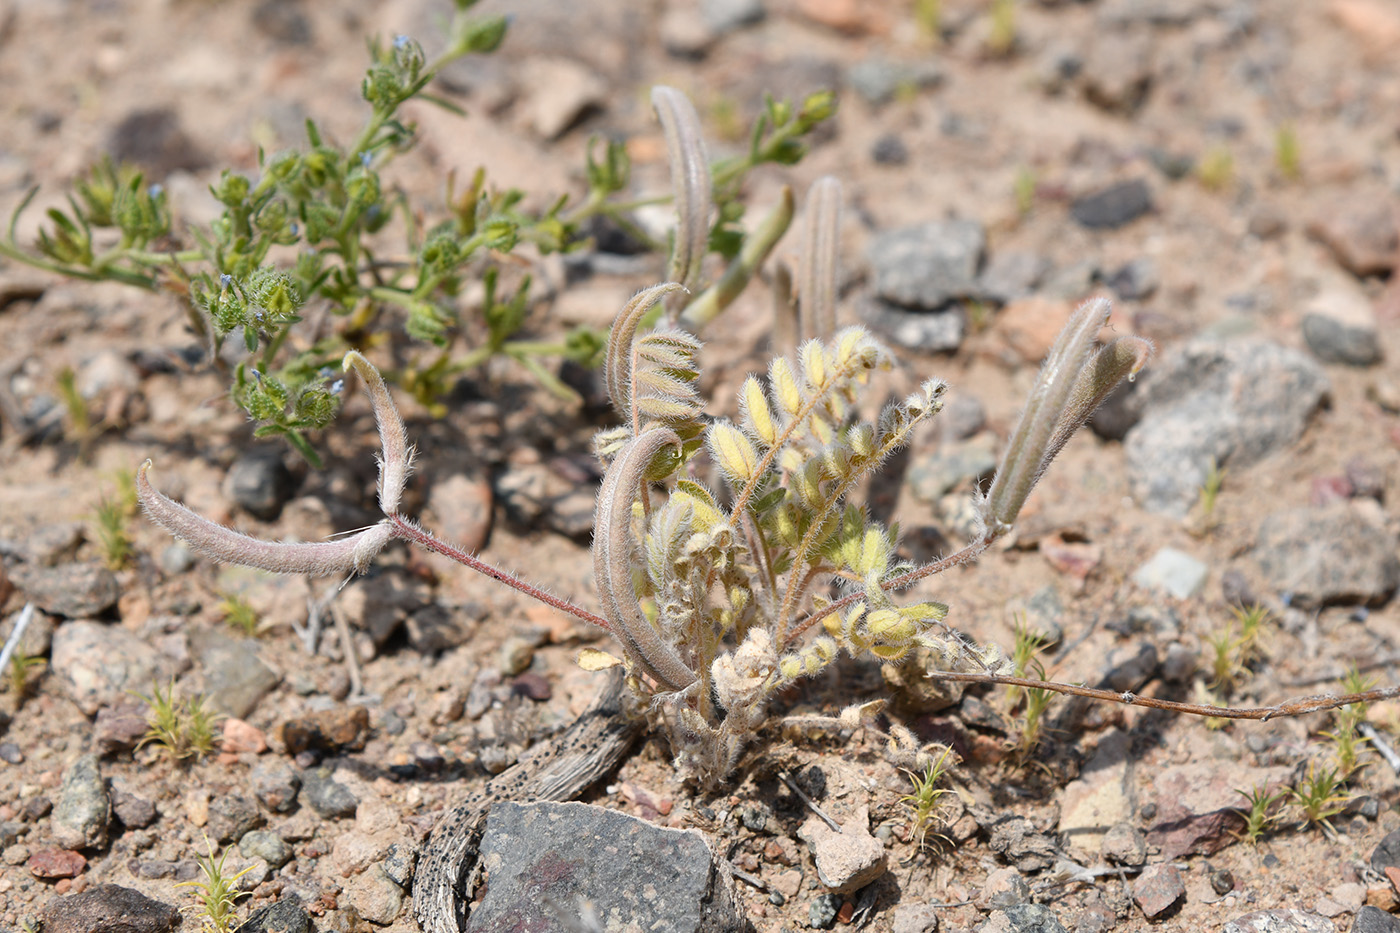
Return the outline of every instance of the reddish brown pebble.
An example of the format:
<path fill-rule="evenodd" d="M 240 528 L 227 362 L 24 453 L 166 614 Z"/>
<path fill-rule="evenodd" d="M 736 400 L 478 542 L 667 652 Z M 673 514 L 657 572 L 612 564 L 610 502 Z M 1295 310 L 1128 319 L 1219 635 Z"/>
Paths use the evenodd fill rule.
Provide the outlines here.
<path fill-rule="evenodd" d="M 842 924 L 849 924 L 853 917 L 855 908 L 853 902 L 845 901 L 837 914 L 837 920 Z"/>
<path fill-rule="evenodd" d="M 263 731 L 240 719 L 231 718 L 224 720 L 221 750 L 228 753 L 245 753 L 260 754 L 266 751 L 268 747 L 266 735 Z"/>
<path fill-rule="evenodd" d="M 288 754 L 294 756 L 309 750 L 329 752 L 341 749 L 362 750 L 368 735 L 369 725 L 369 712 L 364 706 L 351 706 L 327 710 L 285 722 L 281 728 L 282 739 Z"/>
<path fill-rule="evenodd" d="M 513 692 L 537 701 L 542 701 L 550 699 L 552 695 L 552 688 L 548 680 L 541 675 L 531 672 L 526 672 L 516 677 L 513 683 Z"/>
<path fill-rule="evenodd" d="M 75 877 L 83 871 L 87 863 L 85 857 L 78 852 L 70 850 L 52 848 L 35 851 L 28 860 L 27 865 L 31 873 L 38 878 L 65 879 Z"/>

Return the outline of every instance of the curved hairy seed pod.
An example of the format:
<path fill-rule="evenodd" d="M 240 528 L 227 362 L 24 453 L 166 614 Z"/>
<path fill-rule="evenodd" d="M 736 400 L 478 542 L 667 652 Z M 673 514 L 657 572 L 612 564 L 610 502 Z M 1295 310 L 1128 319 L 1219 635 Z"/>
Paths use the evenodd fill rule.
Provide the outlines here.
<path fill-rule="evenodd" d="M 608 468 L 598 495 L 593 548 L 595 581 L 602 601 L 603 613 L 631 661 L 645 674 L 669 691 L 680 691 L 694 683 L 697 676 L 681 660 L 672 647 L 664 643 L 651 623 L 643 616 L 633 587 L 632 572 L 632 510 L 648 466 L 657 453 L 669 446 L 680 446 L 680 437 L 670 429 L 654 427 L 628 442 Z"/>
<path fill-rule="evenodd" d="M 839 229 L 841 214 L 841 183 L 833 176 L 824 176 L 816 181 L 809 190 L 806 202 L 806 217 L 799 289 L 801 338 L 829 341 L 836 332 L 837 281 L 839 256 Z"/>
<path fill-rule="evenodd" d="M 747 239 L 739 255 L 730 263 L 722 277 L 688 305 L 682 315 L 682 320 L 694 328 L 702 327 L 711 321 L 739 295 L 790 225 L 794 211 L 794 200 L 790 186 L 784 186 L 778 204 Z"/>
<path fill-rule="evenodd" d="M 1062 420 L 1075 388 L 1088 360 L 1098 333 L 1107 319 L 1111 304 L 1105 299 L 1095 299 L 1077 309 L 1057 338 L 1043 365 L 985 501 L 984 517 L 993 536 L 1003 533 L 1010 527 L 1043 471 L 1046 451 Z"/>
<path fill-rule="evenodd" d="M 1114 340 L 1099 350 L 1080 373 L 1054 436 L 1047 447 L 1041 463 L 1042 472 L 1072 435 L 1088 420 L 1107 397 L 1125 379 L 1132 380 L 1145 365 L 1153 352 L 1153 344 L 1147 339 L 1134 336 L 1125 336 Z"/>
<path fill-rule="evenodd" d="M 681 92 L 668 86 L 658 85 L 652 89 L 651 98 L 666 137 L 677 215 L 677 227 L 669 277 L 691 290 L 698 283 L 703 259 L 707 251 L 712 203 L 710 169 L 698 116 L 690 100 Z"/>
<path fill-rule="evenodd" d="M 685 287 L 676 282 L 668 282 L 638 292 L 618 314 L 610 332 L 605 356 L 604 371 L 605 384 L 609 397 L 620 416 L 629 422 L 634 420 L 631 396 L 632 363 L 631 353 L 637 328 L 645 315 L 663 297 Z"/>
<path fill-rule="evenodd" d="M 352 350 L 343 358 L 343 368 L 347 371 L 353 367 L 363 380 L 373 406 L 381 440 L 382 450 L 378 460 L 380 468 L 379 487 L 379 503 L 386 516 L 397 512 L 401 495 L 412 466 L 414 450 L 408 442 L 405 428 L 399 412 L 378 370 L 362 354 Z"/>
<path fill-rule="evenodd" d="M 213 522 L 158 492 L 149 483 L 146 473 L 152 462 L 148 459 L 139 468 L 136 481 L 139 501 L 149 518 L 205 556 L 218 561 L 252 567 L 276 573 L 300 573 L 319 576 L 337 575 L 365 571 L 372 559 L 395 537 L 394 529 L 386 522 L 376 524 L 354 535 L 332 541 L 296 543 L 262 541 Z"/>

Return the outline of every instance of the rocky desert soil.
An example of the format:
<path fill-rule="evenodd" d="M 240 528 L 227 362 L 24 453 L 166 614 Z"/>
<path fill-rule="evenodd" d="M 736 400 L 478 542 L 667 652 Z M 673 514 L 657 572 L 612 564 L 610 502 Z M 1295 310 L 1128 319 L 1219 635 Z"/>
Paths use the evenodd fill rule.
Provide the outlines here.
<path fill-rule="evenodd" d="M 836 89 L 840 110 L 799 166 L 761 169 L 748 183 L 749 216 L 827 173 L 844 183 L 842 322 L 865 322 L 898 351 L 900 384 L 938 374 L 954 385 L 950 407 L 871 492 L 871 509 L 900 522 L 909 558 L 926 558 L 960 541 L 969 493 L 990 471 L 1050 339 L 1076 303 L 1095 294 L 1114 299 L 1113 329 L 1151 337 L 1159 350 L 1147 372 L 1060 455 L 1009 544 L 914 591 L 951 604 L 950 623 L 975 641 L 1010 647 L 1018 621 L 1045 635 L 1049 676 L 1153 696 L 1251 706 L 1340 689 L 1349 671 L 1390 686 L 1400 654 L 1396 494 L 1399 458 L 1400 11 L 1391 0 L 920 0 L 485 1 L 514 18 L 503 50 L 454 68 L 436 90 L 465 108 L 465 118 L 415 104 L 421 145 L 388 171 L 415 209 L 433 210 L 450 171 L 525 188 L 540 202 L 583 190 L 583 150 L 594 133 L 627 140 L 638 193 L 666 191 L 665 151 L 646 93 L 665 82 L 693 97 L 716 152 L 731 151 L 764 98 Z M 462 569 L 399 547 L 346 587 L 213 565 L 134 516 L 130 561 L 108 570 L 95 515 L 148 456 L 158 485 L 205 514 L 262 537 L 316 539 L 373 521 L 375 432 L 362 397 L 316 440 L 327 467 L 314 471 L 284 444 L 254 440 L 174 297 L 51 276 L 0 264 L 0 635 L 32 604 L 26 690 L 0 693 L 0 929 L 160 931 L 201 927 L 189 882 L 212 844 L 245 892 L 234 912 L 245 930 L 417 930 L 409 906 L 413 858 L 441 813 L 583 710 L 601 683 L 573 661 L 599 635 Z M 1400 930 L 1400 794 L 1393 754 L 1400 704 L 1372 703 L 1358 760 L 1318 824 L 1285 792 L 1340 766 L 1346 740 L 1335 714 L 1238 724 L 1054 699 L 1035 749 L 1021 754 L 1025 702 L 1005 689 L 891 689 L 878 665 L 848 663 L 782 698 L 778 714 L 826 713 L 882 697 L 892 703 L 868 728 L 774 734 L 716 795 L 680 782 L 661 738 L 649 737 L 584 800 L 666 827 L 698 829 L 738 875 L 737 901 L 755 931 Z M 25 243 L 77 176 L 109 152 L 169 190 L 183 224 L 207 223 L 218 211 L 206 191 L 224 167 L 255 172 L 257 151 L 299 144 L 307 116 L 337 139 L 361 125 L 365 37 L 411 34 L 432 48 L 435 3 L 0 0 L 0 210 L 41 189 L 16 231 Z M 430 528 L 591 607 L 589 536 L 597 471 L 588 442 L 609 412 L 555 401 L 515 368 L 469 373 L 440 420 L 400 396 L 423 457 L 408 502 Z M 596 248 L 538 263 L 537 333 L 608 321 L 630 294 L 664 276 L 664 256 L 615 256 Z M 756 284 L 707 338 L 712 412 L 728 412 L 743 374 L 765 369 L 772 325 L 767 285 Z M 883 731 L 898 725 L 957 751 L 942 819 L 921 847 Z M 179 763 L 143 737 L 151 688 L 168 684 L 220 712 L 215 753 Z M 814 858 L 822 834 L 796 789 L 886 860 L 857 890 L 833 891 Z M 1281 794 L 1273 822 L 1251 843 L 1235 810 L 1252 790 Z M 1258 639 L 1243 648 L 1235 610 L 1258 603 L 1269 612 Z M 67 369 L 91 416 L 84 430 L 61 400 Z M 257 610 L 253 635 L 226 621 L 230 596 Z"/>

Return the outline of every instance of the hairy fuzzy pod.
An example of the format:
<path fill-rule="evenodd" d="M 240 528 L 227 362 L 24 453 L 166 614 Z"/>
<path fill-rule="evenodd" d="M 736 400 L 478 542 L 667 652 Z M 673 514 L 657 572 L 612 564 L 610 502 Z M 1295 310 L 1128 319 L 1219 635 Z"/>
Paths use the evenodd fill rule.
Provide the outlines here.
<path fill-rule="evenodd" d="M 712 204 L 710 168 L 698 115 L 689 99 L 681 91 L 659 84 L 651 90 L 651 99 L 666 138 L 677 217 L 677 228 L 669 276 L 691 290 L 698 283 L 703 258 L 707 252 Z"/>
<path fill-rule="evenodd" d="M 374 558 L 395 536 L 393 528 L 387 521 L 376 524 L 354 535 L 326 542 L 266 542 L 215 523 L 158 492 L 149 483 L 147 473 L 152 461 L 146 460 L 138 470 L 136 483 L 138 498 L 145 513 L 151 520 L 187 543 L 197 552 L 213 560 L 275 572 L 328 576 L 364 572 Z"/>
<path fill-rule="evenodd" d="M 801 362 L 803 377 L 809 389 L 818 390 L 824 386 L 828 375 L 824 348 L 819 340 L 808 340 L 799 349 L 799 358 Z"/>
<path fill-rule="evenodd" d="M 785 357 L 777 357 L 770 366 L 770 383 L 774 401 L 780 410 L 789 417 L 797 415 L 802 406 L 802 394 L 789 362 Z"/>
<path fill-rule="evenodd" d="M 366 390 L 371 400 L 378 426 L 382 449 L 379 458 L 379 501 L 381 508 L 387 516 L 397 512 L 402 492 L 411 469 L 414 450 L 407 440 L 407 434 L 400 414 L 378 370 L 362 354 L 352 350 L 343 358 L 343 369 L 347 371 L 353 368 L 365 383 Z"/>
<path fill-rule="evenodd" d="M 830 339 L 835 333 L 842 191 L 839 179 L 828 175 L 818 179 L 810 188 L 806 200 L 806 216 L 799 288 L 800 316 L 804 338 Z"/>
<path fill-rule="evenodd" d="M 646 313 L 664 297 L 685 287 L 679 282 L 667 282 L 638 292 L 623 308 L 616 317 L 609 335 L 604 364 L 604 380 L 609 397 L 620 416 L 629 421 L 633 419 L 631 389 L 633 370 L 632 353 L 637 329 Z"/>
<path fill-rule="evenodd" d="M 696 681 L 695 674 L 681 661 L 674 648 L 661 640 L 657 631 L 641 612 L 632 581 L 633 538 L 631 531 L 633 508 L 651 461 L 667 447 L 679 447 L 680 439 L 672 430 L 652 427 L 625 445 L 608 468 L 599 491 L 593 552 L 595 580 L 611 630 L 621 641 L 630 661 L 668 691 L 681 691 Z"/>
<path fill-rule="evenodd" d="M 715 422 L 707 433 L 707 445 L 733 489 L 741 489 L 755 476 L 759 455 L 745 434 L 730 422 Z"/>
<path fill-rule="evenodd" d="M 750 374 L 746 379 L 740 391 L 741 419 L 743 423 L 755 437 L 770 447 L 777 441 L 778 427 L 759 380 Z"/>

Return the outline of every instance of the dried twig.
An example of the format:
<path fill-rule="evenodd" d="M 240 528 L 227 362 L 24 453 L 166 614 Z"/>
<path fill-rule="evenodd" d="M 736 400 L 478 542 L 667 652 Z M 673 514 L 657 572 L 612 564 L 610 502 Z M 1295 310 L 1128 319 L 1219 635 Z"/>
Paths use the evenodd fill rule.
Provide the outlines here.
<path fill-rule="evenodd" d="M 34 602 L 29 602 L 22 609 L 12 631 L 0 652 L 0 671 L 4 670 L 24 633 L 35 614 L 35 606 Z"/>
<path fill-rule="evenodd" d="M 940 682 L 972 683 L 1015 686 L 1032 689 L 1044 689 L 1061 694 L 1192 715 L 1229 719 L 1266 721 L 1278 717 L 1291 717 L 1330 710 L 1356 703 L 1366 703 L 1400 697 L 1400 685 L 1346 695 L 1324 694 L 1292 698 L 1272 706 L 1262 707 L 1220 707 L 1179 702 L 1139 696 L 1131 692 L 1117 692 L 1064 683 L 1000 675 L 988 672 L 958 672 L 934 671 L 927 675 L 928 679 Z"/>

